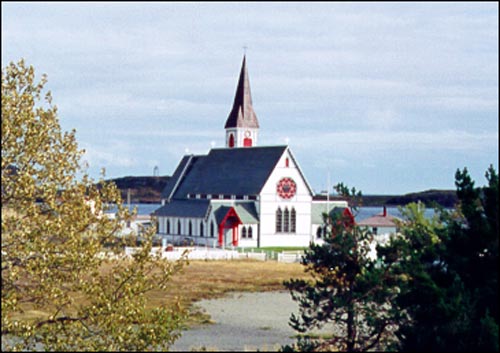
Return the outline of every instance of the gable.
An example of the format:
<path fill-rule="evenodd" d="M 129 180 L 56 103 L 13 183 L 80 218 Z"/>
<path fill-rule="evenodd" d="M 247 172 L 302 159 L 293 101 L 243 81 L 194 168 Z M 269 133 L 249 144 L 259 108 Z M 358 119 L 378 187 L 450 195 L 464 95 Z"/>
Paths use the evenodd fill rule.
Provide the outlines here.
<path fill-rule="evenodd" d="M 266 183 L 261 192 L 269 196 L 276 194 L 276 188 L 280 180 L 284 178 L 290 178 L 296 183 L 296 195 L 305 196 L 311 199 L 314 193 L 312 189 L 307 181 L 289 147 L 287 147 L 286 151 L 283 153 Z"/>

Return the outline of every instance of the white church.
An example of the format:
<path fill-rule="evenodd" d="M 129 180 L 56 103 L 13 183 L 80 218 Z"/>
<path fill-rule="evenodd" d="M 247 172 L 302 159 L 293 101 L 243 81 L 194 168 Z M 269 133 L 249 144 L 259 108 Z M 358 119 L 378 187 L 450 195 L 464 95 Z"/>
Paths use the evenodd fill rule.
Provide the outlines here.
<path fill-rule="evenodd" d="M 226 248 L 231 247 L 269 247 L 274 246 L 287 247 L 308 246 L 310 242 L 321 242 L 324 235 L 323 212 L 351 214 L 346 201 L 320 199 L 314 193 L 289 146 L 258 146 L 259 123 L 253 109 L 246 61 L 244 56 L 232 109 L 225 123 L 225 148 L 212 148 L 207 155 L 184 155 L 162 193 L 161 206 L 152 214 L 157 220 L 159 237 L 175 244 L 186 240 L 197 245 Z"/>

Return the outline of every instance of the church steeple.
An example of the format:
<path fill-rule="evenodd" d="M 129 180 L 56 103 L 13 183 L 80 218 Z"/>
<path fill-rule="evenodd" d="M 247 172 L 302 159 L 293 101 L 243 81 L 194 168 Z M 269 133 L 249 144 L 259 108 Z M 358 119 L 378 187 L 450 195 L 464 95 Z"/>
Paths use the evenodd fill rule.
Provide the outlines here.
<path fill-rule="evenodd" d="M 225 125 L 226 133 L 226 147 L 232 148 L 235 147 L 248 147 L 255 146 L 257 141 L 257 135 L 259 126 L 257 118 L 253 108 L 248 74 L 246 66 L 246 56 L 244 56 L 232 109 L 228 117 Z"/>

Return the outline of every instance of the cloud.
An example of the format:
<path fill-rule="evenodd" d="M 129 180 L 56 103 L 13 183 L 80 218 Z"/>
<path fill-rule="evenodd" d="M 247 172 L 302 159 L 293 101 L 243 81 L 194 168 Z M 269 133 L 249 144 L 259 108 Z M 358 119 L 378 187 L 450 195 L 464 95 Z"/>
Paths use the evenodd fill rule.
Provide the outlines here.
<path fill-rule="evenodd" d="M 489 151 L 498 144 L 498 133 L 494 132 L 474 133 L 450 130 L 445 131 L 425 132 L 399 131 L 378 130 L 376 131 L 355 131 L 314 133 L 314 139 L 315 143 L 311 145 L 308 134 L 302 134 L 292 137 L 293 141 L 302 148 L 311 149 L 318 149 L 313 146 L 331 146 L 344 151 L 348 150 L 355 147 L 359 151 L 378 151 L 383 150 L 398 151 L 402 151 L 410 149 L 423 151 L 436 150 L 446 150 L 458 152 L 465 151 Z"/>
<path fill-rule="evenodd" d="M 347 179 L 358 177 L 376 182 L 383 188 L 383 175 L 397 174 L 399 169 L 417 176 L 428 165 L 425 175 L 429 183 L 443 171 L 438 168 L 445 164 L 469 164 L 498 159 L 498 3 L 275 3 L 71 3 L 14 3 L 2 2 L 2 64 L 24 57 L 40 73 L 48 73 L 48 84 L 59 110 L 61 124 L 67 129 L 76 128 L 78 142 L 87 148 L 89 160 L 95 165 L 104 164 L 115 173 L 137 174 L 157 163 L 162 170 L 174 169 L 187 147 L 194 153 L 205 153 L 213 140 L 219 147 L 224 145 L 224 124 L 231 107 L 245 44 L 254 106 L 261 126 L 259 145 L 283 144 L 286 136 L 305 171 L 313 180 L 325 164 L 332 165 Z M 418 166 L 405 160 L 395 162 L 395 155 L 410 156 L 423 164 Z M 401 183 L 418 183 L 416 178 L 405 178 Z"/>
<path fill-rule="evenodd" d="M 104 167 L 106 168 L 111 167 L 125 167 L 130 168 L 136 166 L 137 160 L 132 153 L 130 155 L 130 148 L 122 142 L 118 141 L 114 141 L 108 145 L 100 146 L 96 144 L 91 145 L 83 144 L 81 146 L 85 151 L 82 161 L 91 168 L 95 170 Z"/>

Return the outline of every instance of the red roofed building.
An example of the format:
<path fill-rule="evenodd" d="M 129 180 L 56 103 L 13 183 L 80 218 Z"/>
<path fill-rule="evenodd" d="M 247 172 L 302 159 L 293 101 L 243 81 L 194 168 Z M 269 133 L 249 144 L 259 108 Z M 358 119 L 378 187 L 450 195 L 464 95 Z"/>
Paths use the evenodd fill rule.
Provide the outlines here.
<path fill-rule="evenodd" d="M 372 231 L 374 235 L 379 235 L 395 233 L 399 232 L 399 228 L 397 222 L 401 219 L 388 214 L 385 206 L 383 207 L 383 213 L 370 217 L 358 222 L 358 226 L 363 227 L 367 227 Z"/>

